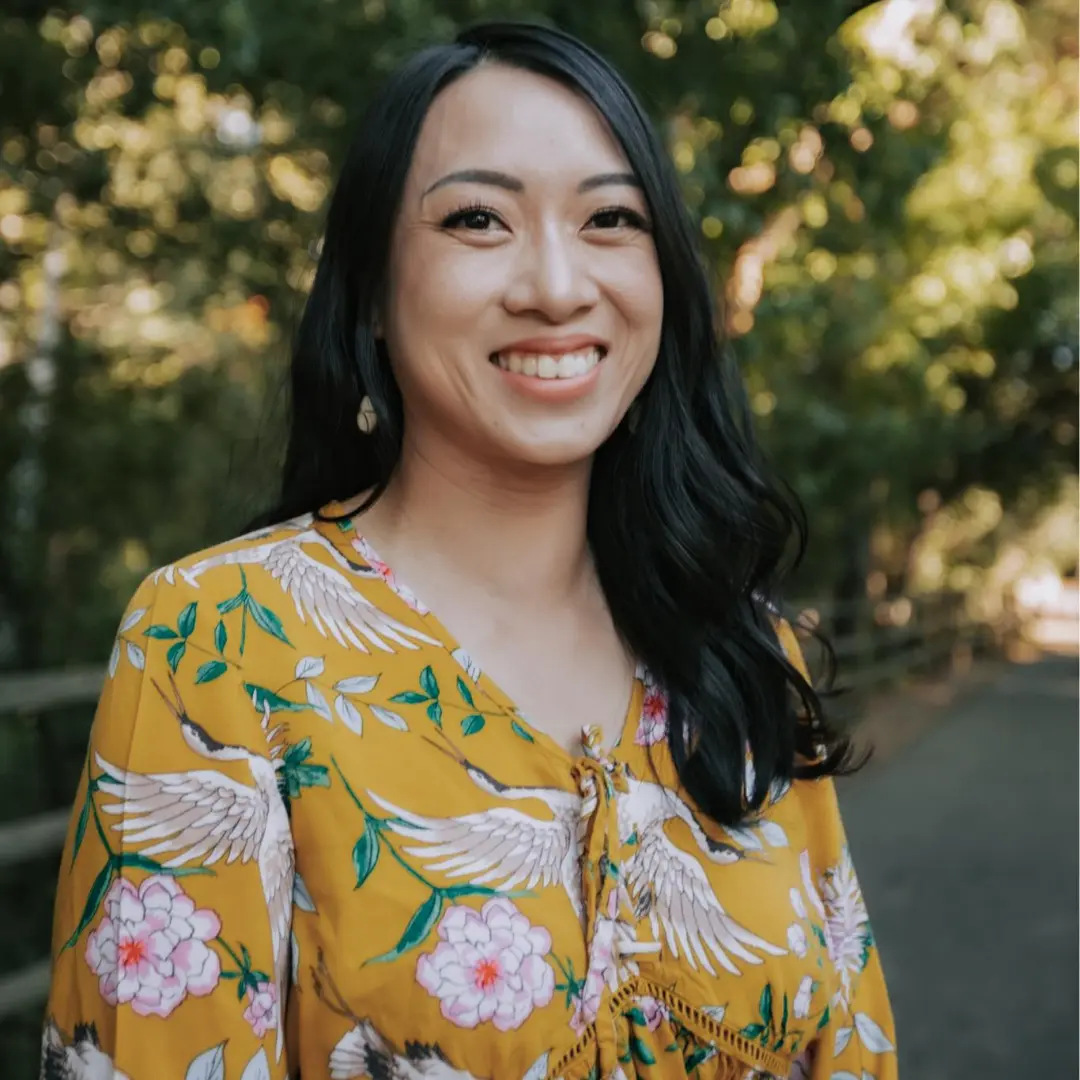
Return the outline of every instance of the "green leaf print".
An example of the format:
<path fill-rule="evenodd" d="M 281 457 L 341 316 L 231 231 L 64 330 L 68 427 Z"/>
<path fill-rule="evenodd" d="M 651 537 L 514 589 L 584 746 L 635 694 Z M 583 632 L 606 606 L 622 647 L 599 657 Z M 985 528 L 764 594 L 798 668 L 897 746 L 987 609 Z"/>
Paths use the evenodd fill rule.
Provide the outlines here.
<path fill-rule="evenodd" d="M 181 640 L 174 643 L 168 650 L 166 656 L 167 662 L 172 672 L 175 674 L 186 651 L 186 640 Z"/>
<path fill-rule="evenodd" d="M 436 677 L 430 664 L 424 668 L 420 675 L 419 681 L 422 690 L 427 694 L 429 699 L 435 699 L 439 697 L 440 690 Z"/>
<path fill-rule="evenodd" d="M 73 841 L 71 860 L 71 865 L 73 865 L 84 838 L 90 814 L 90 799 L 88 795 L 83 805 L 77 824 Z"/>
<path fill-rule="evenodd" d="M 426 710 L 428 717 L 437 727 L 441 728 L 442 724 L 442 709 L 441 704 L 437 701 L 433 701 Z"/>
<path fill-rule="evenodd" d="M 647 1020 L 642 1010 L 638 1006 L 634 1006 L 624 1012 L 624 1015 L 634 1024 L 643 1027 L 647 1027 Z"/>
<path fill-rule="evenodd" d="M 511 898 L 536 896 L 531 890 L 512 890 L 508 891 L 504 889 L 468 883 L 459 885 L 447 886 L 441 889 L 445 900 L 451 900 L 469 896 L 485 897 L 500 896 Z"/>
<path fill-rule="evenodd" d="M 181 636 L 173 628 L 160 624 L 151 625 L 151 626 L 144 631 L 144 636 L 154 639 L 163 640 L 174 640 Z"/>
<path fill-rule="evenodd" d="M 300 703 L 291 701 L 267 688 L 248 683 L 243 684 L 246 693 L 253 701 L 255 708 L 261 712 L 268 706 L 271 712 L 284 711 L 299 712 L 310 708 L 307 702 Z"/>
<path fill-rule="evenodd" d="M 709 1046 L 704 1046 L 695 1048 L 685 1059 L 684 1067 L 687 1074 L 694 1072 L 700 1065 L 711 1058 L 715 1052 L 714 1048 Z"/>
<path fill-rule="evenodd" d="M 817 1030 L 821 1030 L 823 1028 L 829 1023 L 830 1015 L 830 1011 L 829 1006 L 826 1006 L 818 1023 Z"/>
<path fill-rule="evenodd" d="M 394 703 L 415 704 L 426 702 L 430 700 L 428 695 L 419 693 L 415 691 L 405 691 L 394 695 L 389 700 Z"/>
<path fill-rule="evenodd" d="M 511 730 L 518 736 L 528 742 L 531 743 L 536 742 L 534 738 L 516 719 L 511 722 Z"/>
<path fill-rule="evenodd" d="M 365 824 L 365 829 L 354 845 L 352 856 L 356 882 L 354 888 L 359 889 L 365 882 L 377 865 L 380 849 L 380 843 L 377 827 L 369 818 Z"/>
<path fill-rule="evenodd" d="M 197 610 L 197 602 L 192 602 L 185 607 L 180 614 L 177 625 L 180 636 L 186 638 L 192 634 L 196 626 Z"/>
<path fill-rule="evenodd" d="M 398 942 L 392 950 L 371 960 L 370 963 L 386 962 L 394 960 L 423 942 L 428 936 L 438 920 L 443 904 L 443 895 L 437 888 L 416 911 L 411 918 Z"/>
<path fill-rule="evenodd" d="M 285 798 L 289 800 L 299 798 L 303 789 L 317 786 L 322 787 L 331 787 L 328 767 L 307 763 L 311 755 L 311 738 L 306 738 L 287 747 L 283 756 L 281 770 L 279 774 L 279 788 Z"/>
<path fill-rule="evenodd" d="M 246 589 L 242 589 L 238 594 L 226 600 L 219 602 L 216 606 L 220 615 L 226 614 L 236 609 L 246 602 L 247 598 Z"/>
<path fill-rule="evenodd" d="M 868 964 L 873 950 L 874 942 L 872 930 L 869 925 L 864 928 L 862 949 L 860 954 L 858 971 L 862 972 Z"/>
<path fill-rule="evenodd" d="M 766 983 L 761 993 L 759 1001 L 759 1012 L 765 1028 L 771 1028 L 773 1024 L 773 1000 L 771 983 Z"/>
<path fill-rule="evenodd" d="M 109 858 L 96 877 L 90 888 L 84 908 L 77 927 L 62 947 L 61 952 L 73 947 L 83 932 L 91 923 L 110 886 L 116 868 L 113 859 Z"/>
<path fill-rule="evenodd" d="M 82 844 L 92 810 L 92 800 L 98 786 L 98 779 L 89 778 L 86 796 L 77 823 L 73 841 L 71 857 L 71 866 L 73 866 Z"/>
<path fill-rule="evenodd" d="M 783 1002 L 780 1035 L 782 1040 L 786 1036 L 789 1017 L 789 1004 L 786 992 L 783 997 Z"/>
<path fill-rule="evenodd" d="M 223 620 L 219 620 L 215 628 L 214 637 L 215 647 L 219 653 L 224 654 L 228 638 L 227 630 Z"/>
<path fill-rule="evenodd" d="M 458 693 L 466 704 L 471 708 L 475 707 L 474 701 L 471 692 L 463 679 L 459 675 L 456 680 Z"/>
<path fill-rule="evenodd" d="M 212 660 L 203 664 L 198 668 L 195 679 L 195 683 L 199 684 L 213 681 L 226 672 L 227 668 L 227 664 L 218 660 Z"/>
<path fill-rule="evenodd" d="M 248 594 L 246 601 L 246 605 L 257 625 L 263 630 L 289 646 L 293 645 L 286 634 L 279 618 L 272 610 L 262 605 Z"/>
<path fill-rule="evenodd" d="M 827 941 L 822 927 L 816 924 L 811 924 L 811 929 L 819 943 L 822 947 L 827 949 Z"/>
<path fill-rule="evenodd" d="M 745 1038 L 752 1040 L 756 1040 L 767 1030 L 765 1025 L 758 1023 L 752 1023 L 747 1025 L 740 1031 L 740 1035 Z"/>
<path fill-rule="evenodd" d="M 646 1043 L 635 1034 L 630 1034 L 629 1044 L 632 1055 L 647 1066 L 656 1065 L 656 1059 L 649 1048 Z"/>
<path fill-rule="evenodd" d="M 485 720 L 483 716 L 475 713 L 464 718 L 461 722 L 461 728 L 463 735 L 468 736 L 475 734 L 482 730 L 485 725 Z"/>
<path fill-rule="evenodd" d="M 152 873 L 165 874 L 172 877 L 183 877 L 201 875 L 214 876 L 216 872 L 212 868 L 203 866 L 174 868 L 166 867 L 155 859 L 136 852 L 119 852 L 113 856 L 113 862 L 117 868 L 132 868 L 146 871 Z"/>

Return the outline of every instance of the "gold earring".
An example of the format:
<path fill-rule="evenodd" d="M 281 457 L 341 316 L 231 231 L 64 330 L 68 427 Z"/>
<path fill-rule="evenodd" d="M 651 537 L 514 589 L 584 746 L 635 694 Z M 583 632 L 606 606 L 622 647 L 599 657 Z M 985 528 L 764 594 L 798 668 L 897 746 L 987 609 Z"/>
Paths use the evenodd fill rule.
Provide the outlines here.
<path fill-rule="evenodd" d="M 377 415 L 370 396 L 365 395 L 362 400 L 357 414 L 356 421 L 358 429 L 365 435 L 369 435 L 376 429 L 378 420 Z"/>

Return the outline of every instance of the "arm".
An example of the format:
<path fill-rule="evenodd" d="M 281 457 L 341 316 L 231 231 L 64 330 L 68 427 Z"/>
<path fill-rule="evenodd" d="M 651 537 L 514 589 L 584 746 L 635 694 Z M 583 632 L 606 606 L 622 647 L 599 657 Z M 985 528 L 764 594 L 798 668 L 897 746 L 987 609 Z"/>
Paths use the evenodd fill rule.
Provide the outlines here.
<path fill-rule="evenodd" d="M 123 621 L 93 725 L 89 749 L 61 865 L 53 934 L 53 974 L 42 1054 L 42 1077 L 115 1075 L 120 1080 L 219 1080 L 224 1076 L 285 1080 L 286 1068 L 279 1004 L 285 989 L 293 872 L 292 843 L 264 715 L 255 710 L 240 671 L 214 642 L 214 604 L 183 587 L 157 588 L 148 582 L 139 589 Z"/>

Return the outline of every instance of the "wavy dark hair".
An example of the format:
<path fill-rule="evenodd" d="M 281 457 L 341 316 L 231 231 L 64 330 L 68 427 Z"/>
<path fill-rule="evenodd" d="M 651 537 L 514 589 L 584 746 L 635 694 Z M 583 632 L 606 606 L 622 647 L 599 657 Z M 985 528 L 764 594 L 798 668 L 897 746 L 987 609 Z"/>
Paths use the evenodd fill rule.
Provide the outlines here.
<path fill-rule="evenodd" d="M 651 216 L 665 299 L 659 359 L 638 401 L 634 432 L 624 423 L 596 452 L 589 499 L 588 540 L 617 631 L 669 693 L 669 744 L 683 785 L 702 811 L 721 825 L 743 821 L 761 807 L 770 791 L 794 777 L 818 777 L 843 771 L 850 757 L 849 743 L 827 725 L 821 700 L 781 649 L 774 626 L 781 580 L 805 547 L 805 520 L 796 500 L 765 472 L 736 365 L 721 341 L 694 224 L 682 201 L 673 167 L 647 116 L 624 80 L 594 51 L 563 32 L 531 24 L 488 23 L 465 30 L 450 44 L 427 48 L 406 61 L 372 101 L 348 151 L 328 212 L 321 256 L 295 341 L 291 367 L 291 421 L 279 502 L 260 522 L 275 523 L 371 489 L 368 506 L 383 493 L 401 456 L 403 406 L 387 355 L 371 329 L 385 281 L 392 231 L 420 127 L 435 97 L 450 83 L 485 62 L 498 62 L 547 76 L 573 89 L 601 113 L 641 183 Z M 365 393 L 372 400 L 379 422 L 373 435 L 360 435 L 354 418 Z M 744 765 L 749 748 L 757 782 L 745 792 Z"/>

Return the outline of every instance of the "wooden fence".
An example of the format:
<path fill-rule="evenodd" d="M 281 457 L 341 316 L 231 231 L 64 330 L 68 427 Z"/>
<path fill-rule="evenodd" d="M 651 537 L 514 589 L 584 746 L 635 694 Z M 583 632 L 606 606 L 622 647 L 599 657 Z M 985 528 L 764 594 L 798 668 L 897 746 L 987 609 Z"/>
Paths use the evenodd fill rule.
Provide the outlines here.
<path fill-rule="evenodd" d="M 794 605 L 796 625 L 819 626 L 831 640 L 840 673 L 838 685 L 851 691 L 840 700 L 839 721 L 856 722 L 859 706 L 868 692 L 881 691 L 901 681 L 950 667 L 982 641 L 982 629 L 968 618 L 962 595 L 938 594 L 929 596 L 849 603 L 806 603 Z M 20 675 L 0 675 L 0 724 L 7 716 L 35 717 L 58 707 L 94 703 L 103 685 L 104 670 L 98 666 Z M 59 851 L 64 843 L 70 811 L 67 807 L 0 824 L 0 869 Z M 0 974 L 0 1018 L 40 1005 L 48 991 L 49 961 L 45 958 L 13 973 Z M 811 636 L 803 642 L 813 669 L 816 649 Z"/>

